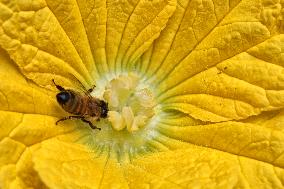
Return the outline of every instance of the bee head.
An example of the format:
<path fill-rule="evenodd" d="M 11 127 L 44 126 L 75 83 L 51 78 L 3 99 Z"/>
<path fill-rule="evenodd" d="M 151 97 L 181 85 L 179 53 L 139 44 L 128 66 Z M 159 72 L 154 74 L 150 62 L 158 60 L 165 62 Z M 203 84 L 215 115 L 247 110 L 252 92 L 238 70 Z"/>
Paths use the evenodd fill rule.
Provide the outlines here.
<path fill-rule="evenodd" d="M 63 91 L 59 92 L 56 96 L 57 100 L 60 105 L 62 105 L 66 103 L 70 100 L 71 96 L 71 94 L 67 91 Z"/>
<path fill-rule="evenodd" d="M 108 107 L 108 103 L 104 102 L 106 101 L 101 101 L 101 111 L 102 109 L 101 116 L 102 118 L 106 118 L 108 114 L 108 110 L 109 112 Z"/>

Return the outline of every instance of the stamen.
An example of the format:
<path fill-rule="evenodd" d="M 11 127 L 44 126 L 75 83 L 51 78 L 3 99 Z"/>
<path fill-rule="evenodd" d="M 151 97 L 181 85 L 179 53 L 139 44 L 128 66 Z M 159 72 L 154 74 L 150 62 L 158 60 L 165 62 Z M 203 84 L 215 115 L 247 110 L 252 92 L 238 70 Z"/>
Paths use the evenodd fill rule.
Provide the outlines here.
<path fill-rule="evenodd" d="M 133 132 L 137 131 L 145 126 L 150 119 L 154 114 L 154 108 L 155 104 L 154 97 L 153 93 L 147 88 L 139 88 L 139 77 L 134 74 L 130 74 L 127 76 L 120 76 L 110 81 L 106 87 L 103 95 L 104 99 L 108 102 L 110 110 L 108 115 L 108 119 L 111 124 L 112 128 L 117 131 L 120 131 L 125 129 L 129 132 Z"/>

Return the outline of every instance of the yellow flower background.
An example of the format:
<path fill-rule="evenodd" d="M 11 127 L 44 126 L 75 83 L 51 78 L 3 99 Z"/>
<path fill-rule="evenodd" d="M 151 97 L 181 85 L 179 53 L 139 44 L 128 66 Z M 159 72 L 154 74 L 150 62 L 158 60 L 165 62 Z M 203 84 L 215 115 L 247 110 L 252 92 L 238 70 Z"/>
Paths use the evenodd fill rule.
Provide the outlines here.
<path fill-rule="evenodd" d="M 0 0 L 0 164 L 0 188 L 169 188 L 283 188 L 284 180 L 284 54 L 284 35 L 283 8 L 284 4 L 283 0 L 28 0 Z M 154 89 L 155 99 L 161 110 L 151 132 L 142 135 L 131 133 L 131 142 L 146 137 L 155 136 L 145 142 L 147 147 L 144 152 L 113 145 L 114 137 L 120 130 L 108 135 L 103 131 L 92 130 L 85 124 L 78 121 L 67 121 L 55 126 L 57 120 L 67 115 L 56 102 L 55 96 L 57 92 L 50 80 L 55 79 L 61 86 L 77 88 L 76 77 L 87 89 L 95 84 L 100 88 L 111 75 L 116 75 L 135 72 Z M 122 143 L 129 139 L 121 137 Z"/>

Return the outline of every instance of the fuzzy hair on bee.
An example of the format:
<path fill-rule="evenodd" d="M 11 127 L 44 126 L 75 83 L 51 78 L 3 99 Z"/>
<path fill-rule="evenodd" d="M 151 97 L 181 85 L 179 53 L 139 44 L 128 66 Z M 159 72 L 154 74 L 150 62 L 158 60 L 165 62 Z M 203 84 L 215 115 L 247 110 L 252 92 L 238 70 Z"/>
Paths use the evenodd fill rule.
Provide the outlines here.
<path fill-rule="evenodd" d="M 60 122 L 65 120 L 74 119 L 79 119 L 86 123 L 88 123 L 91 128 L 94 129 L 100 129 L 98 130 L 102 129 L 97 127 L 89 120 L 93 120 L 98 121 L 102 118 L 107 118 L 108 114 L 108 103 L 104 101 L 90 95 L 90 94 L 93 90 L 95 86 L 91 89 L 87 90 L 83 93 L 78 92 L 74 90 L 68 89 L 66 89 L 59 85 L 57 85 L 53 79 L 52 81 L 56 87 L 59 91 L 60 92 L 56 94 L 56 98 L 58 103 L 64 110 L 73 115 L 59 119 L 56 123 L 56 125 Z"/>

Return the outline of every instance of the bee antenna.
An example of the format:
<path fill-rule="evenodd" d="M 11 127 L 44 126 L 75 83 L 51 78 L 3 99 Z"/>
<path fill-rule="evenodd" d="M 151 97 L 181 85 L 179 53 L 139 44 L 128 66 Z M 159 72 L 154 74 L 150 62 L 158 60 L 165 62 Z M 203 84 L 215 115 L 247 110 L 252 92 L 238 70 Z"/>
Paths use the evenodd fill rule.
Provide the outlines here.
<path fill-rule="evenodd" d="M 66 90 L 61 86 L 56 84 L 53 78 L 52 81 L 58 90 L 62 91 Z"/>

